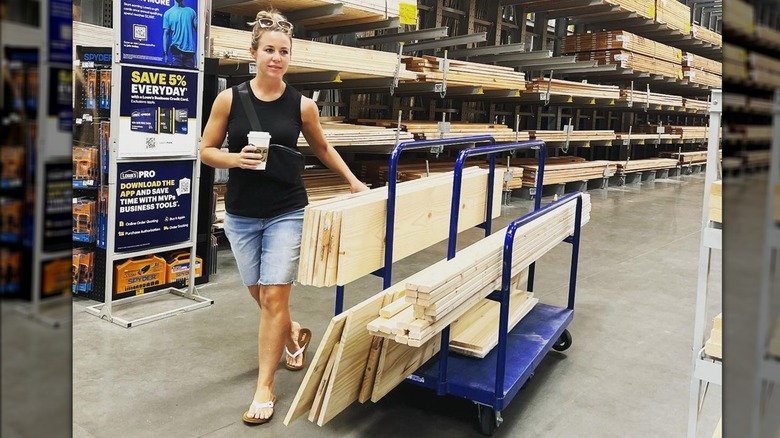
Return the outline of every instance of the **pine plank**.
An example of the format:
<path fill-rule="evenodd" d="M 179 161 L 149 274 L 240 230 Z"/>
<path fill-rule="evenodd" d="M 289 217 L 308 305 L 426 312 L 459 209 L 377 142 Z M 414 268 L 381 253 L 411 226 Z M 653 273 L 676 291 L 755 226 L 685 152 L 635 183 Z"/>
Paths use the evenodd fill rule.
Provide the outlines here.
<path fill-rule="evenodd" d="M 324 371 L 322 380 L 321 380 L 314 398 L 310 412 L 308 417 L 309 421 L 314 422 L 319 416 L 322 408 L 322 404 L 326 391 L 329 386 L 329 383 L 333 377 L 332 371 L 336 360 L 336 351 L 339 345 L 338 342 L 328 354 L 327 364 Z"/>
<path fill-rule="evenodd" d="M 325 370 L 330 354 L 341 337 L 346 320 L 347 314 L 343 313 L 332 318 L 316 351 L 314 356 L 309 364 L 302 382 L 294 398 L 290 408 L 284 420 L 284 425 L 288 425 L 293 421 L 312 409 L 313 404 L 319 385 L 325 374 Z"/>
<path fill-rule="evenodd" d="M 324 425 L 351 404 L 358 399 L 371 345 L 371 336 L 366 329 L 367 324 L 378 316 L 386 292 L 381 292 L 346 311 L 347 316 L 338 349 L 332 377 L 328 385 L 328 390 L 324 398 L 321 412 L 317 422 L 320 427 Z"/>
<path fill-rule="evenodd" d="M 437 353 L 440 351 L 441 338 L 438 334 L 419 348 L 411 347 L 393 342 L 385 342 L 382 348 L 373 391 L 371 401 L 376 403 L 383 397 Z"/>
<path fill-rule="evenodd" d="M 375 336 L 372 338 L 372 342 L 362 382 L 358 399 L 359 403 L 364 403 L 370 399 L 373 392 L 374 384 L 376 378 L 376 374 L 381 352 L 384 342 L 384 338 Z"/>

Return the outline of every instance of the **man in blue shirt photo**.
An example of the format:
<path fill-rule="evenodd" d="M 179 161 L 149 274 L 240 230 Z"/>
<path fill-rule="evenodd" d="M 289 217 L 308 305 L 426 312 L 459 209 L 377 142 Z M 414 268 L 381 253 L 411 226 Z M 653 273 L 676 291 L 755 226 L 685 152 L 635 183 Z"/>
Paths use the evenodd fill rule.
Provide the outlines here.
<path fill-rule="evenodd" d="M 163 38 L 164 62 L 169 65 L 174 66 L 195 69 L 195 58 L 197 42 L 197 14 L 195 10 L 189 7 L 184 5 L 184 0 L 176 0 L 176 4 L 165 12 L 163 18 Z"/>

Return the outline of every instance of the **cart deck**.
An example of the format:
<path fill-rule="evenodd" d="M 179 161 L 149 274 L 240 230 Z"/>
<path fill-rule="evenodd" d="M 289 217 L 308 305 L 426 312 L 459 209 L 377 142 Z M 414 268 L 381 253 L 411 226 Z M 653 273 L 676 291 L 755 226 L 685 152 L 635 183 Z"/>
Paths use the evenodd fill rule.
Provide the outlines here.
<path fill-rule="evenodd" d="M 473 358 L 451 353 L 448 358 L 446 393 L 491 406 L 501 412 L 532 374 L 545 355 L 559 339 L 573 318 L 574 310 L 538 303 L 509 333 L 507 338 L 506 363 L 503 397 L 497 400 L 494 393 L 498 348 L 493 349 L 484 359 Z M 416 384 L 439 391 L 439 356 L 437 355 L 426 363 L 406 379 Z"/>

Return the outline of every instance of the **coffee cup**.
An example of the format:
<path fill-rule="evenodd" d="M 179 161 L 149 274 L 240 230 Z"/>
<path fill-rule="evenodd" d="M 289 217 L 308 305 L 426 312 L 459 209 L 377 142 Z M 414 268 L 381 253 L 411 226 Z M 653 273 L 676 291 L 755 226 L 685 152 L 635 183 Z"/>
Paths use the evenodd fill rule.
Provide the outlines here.
<path fill-rule="evenodd" d="M 256 131 L 250 131 L 247 136 L 248 140 L 248 146 L 255 146 L 255 153 L 258 154 L 260 162 L 255 168 L 255 170 L 266 170 L 269 147 L 271 136 L 268 132 Z"/>

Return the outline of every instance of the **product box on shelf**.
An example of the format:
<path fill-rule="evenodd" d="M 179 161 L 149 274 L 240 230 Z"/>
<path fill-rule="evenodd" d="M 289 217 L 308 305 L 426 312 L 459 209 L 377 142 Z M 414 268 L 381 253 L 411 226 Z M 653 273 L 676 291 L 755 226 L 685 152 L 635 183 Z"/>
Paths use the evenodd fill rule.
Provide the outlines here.
<path fill-rule="evenodd" d="M 12 243 L 21 241 L 22 228 L 23 203 L 20 199 L 8 198 L 0 198 L 0 216 L 2 219 L 2 229 L 0 235 L 0 241 L 5 242 Z"/>
<path fill-rule="evenodd" d="M 99 181 L 99 167 L 98 149 L 90 147 L 78 146 L 73 148 L 72 152 L 73 172 L 73 185 L 77 188 L 81 188 L 96 187 Z"/>
<path fill-rule="evenodd" d="M 42 270 L 41 293 L 43 297 L 53 296 L 59 294 L 66 294 L 70 289 L 70 282 L 67 276 L 67 263 L 70 261 L 66 258 L 48 261 L 43 264 Z"/>
<path fill-rule="evenodd" d="M 11 188 L 20 187 L 25 178 L 25 147 L 21 145 L 3 145 L 0 149 L 0 162 L 3 164 L 0 167 L 0 187 L 5 188 Z"/>
<path fill-rule="evenodd" d="M 21 279 L 22 257 L 21 251 L 8 248 L 0 248 L 0 293 L 14 293 L 19 292 L 21 285 Z"/>
<path fill-rule="evenodd" d="M 95 200 L 86 198 L 77 198 L 73 204 L 73 240 L 77 242 L 83 242 L 90 243 L 95 241 L 97 236 L 96 223 L 96 217 L 97 209 Z"/>
<path fill-rule="evenodd" d="M 131 258 L 115 266 L 114 283 L 114 293 L 118 295 L 128 295 L 132 293 L 139 295 L 144 293 L 145 289 L 165 284 L 166 277 L 167 263 L 164 259 L 158 256 L 150 254 L 139 258 Z"/>
<path fill-rule="evenodd" d="M 94 252 L 87 249 L 80 248 L 73 251 L 72 262 L 72 292 L 77 293 L 82 292 L 86 293 L 91 291 L 93 286 L 94 272 Z"/>
<path fill-rule="evenodd" d="M 189 250 L 185 252 L 176 252 L 170 255 L 167 259 L 167 273 L 166 277 L 167 283 L 180 283 L 184 285 L 188 285 L 190 262 L 190 255 Z M 202 258 L 196 255 L 195 272 L 195 276 L 199 278 L 202 274 Z"/>

